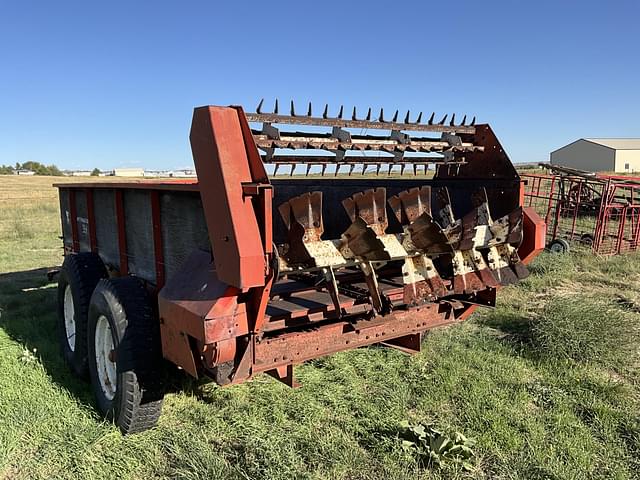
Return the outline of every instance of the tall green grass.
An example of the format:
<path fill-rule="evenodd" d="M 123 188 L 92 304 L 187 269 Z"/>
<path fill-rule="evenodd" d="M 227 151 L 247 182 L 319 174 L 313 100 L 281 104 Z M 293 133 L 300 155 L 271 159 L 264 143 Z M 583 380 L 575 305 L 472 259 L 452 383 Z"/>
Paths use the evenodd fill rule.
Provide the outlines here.
<path fill-rule="evenodd" d="M 632 357 L 640 344 L 640 323 L 637 316 L 632 316 L 621 310 L 609 301 L 596 298 L 586 298 L 582 295 L 577 294 L 569 296 L 559 297 L 547 304 L 531 323 L 531 331 L 532 347 L 539 355 L 553 359 L 569 359 L 581 362 L 599 362 L 611 366 L 623 363 Z"/>

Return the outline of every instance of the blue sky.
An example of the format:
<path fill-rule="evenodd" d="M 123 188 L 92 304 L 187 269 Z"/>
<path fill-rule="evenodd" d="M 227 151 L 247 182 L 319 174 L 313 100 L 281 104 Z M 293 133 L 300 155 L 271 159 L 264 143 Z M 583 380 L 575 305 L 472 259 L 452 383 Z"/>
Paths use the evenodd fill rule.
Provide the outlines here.
<path fill-rule="evenodd" d="M 580 137 L 640 137 L 640 1 L 517 1 L 313 2 L 115 1 L 95 2 L 0 0 L 0 165 L 33 160 L 71 168 L 142 166 L 149 169 L 174 168 L 192 165 L 188 139 L 192 107 L 205 104 L 241 104 L 251 111 L 261 98 L 307 103 L 379 108 L 476 115 L 479 121 L 491 124 L 514 162 L 546 160 L 550 151 Z"/>

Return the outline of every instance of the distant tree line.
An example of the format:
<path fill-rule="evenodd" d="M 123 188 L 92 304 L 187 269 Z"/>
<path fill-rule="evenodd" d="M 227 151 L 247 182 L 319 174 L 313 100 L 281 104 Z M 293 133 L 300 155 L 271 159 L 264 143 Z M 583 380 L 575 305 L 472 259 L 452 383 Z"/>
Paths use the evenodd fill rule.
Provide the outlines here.
<path fill-rule="evenodd" d="M 62 176 L 63 174 L 56 165 L 49 165 L 47 166 L 38 162 L 28 161 L 22 164 L 17 162 L 15 166 L 7 165 L 0 165 L 0 175 L 9 175 L 14 174 L 19 170 L 26 170 L 33 171 L 36 175 L 51 176 Z M 91 176 L 98 176 L 102 173 L 100 169 L 94 168 L 91 172 Z"/>
<path fill-rule="evenodd" d="M 62 176 L 62 172 L 54 165 L 45 165 L 38 162 L 28 161 L 22 164 L 17 162 L 15 166 L 7 165 L 0 165 L 0 174 L 8 175 L 9 174 L 14 174 L 18 170 L 28 170 L 33 171 L 36 175 L 53 176 Z"/>

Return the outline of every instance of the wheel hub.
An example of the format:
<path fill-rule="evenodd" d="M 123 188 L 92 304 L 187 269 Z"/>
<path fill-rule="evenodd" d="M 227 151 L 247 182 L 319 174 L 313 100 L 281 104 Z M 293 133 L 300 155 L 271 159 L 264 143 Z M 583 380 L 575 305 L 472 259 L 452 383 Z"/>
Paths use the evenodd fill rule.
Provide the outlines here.
<path fill-rule="evenodd" d="M 64 313 L 64 318 L 65 334 L 68 346 L 72 353 L 75 351 L 75 346 L 76 328 L 74 307 L 71 287 L 67 284 L 64 295 L 64 303 L 63 307 Z"/>
<path fill-rule="evenodd" d="M 117 375 L 115 353 L 113 337 L 109 322 L 105 316 L 101 315 L 98 319 L 96 326 L 95 337 L 95 355 L 97 374 L 101 389 L 103 393 L 108 400 L 112 400 L 115 396 L 117 385 Z"/>

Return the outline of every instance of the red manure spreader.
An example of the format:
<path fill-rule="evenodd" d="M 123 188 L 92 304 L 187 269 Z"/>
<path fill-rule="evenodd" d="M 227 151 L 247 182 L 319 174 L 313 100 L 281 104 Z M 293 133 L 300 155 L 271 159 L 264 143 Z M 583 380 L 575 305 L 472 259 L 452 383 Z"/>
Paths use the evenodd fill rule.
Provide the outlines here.
<path fill-rule="evenodd" d="M 208 377 L 221 386 L 244 382 L 263 371 L 293 387 L 293 367 L 305 361 L 344 350 L 379 344 L 409 353 L 419 351 L 422 333 L 432 328 L 461 322 L 478 306 L 493 306 L 498 286 L 512 284 L 529 275 L 525 265 L 545 246 L 545 224 L 531 208 L 523 208 L 523 184 L 489 125 L 465 121 L 409 118 L 362 115 L 330 115 L 326 106 L 322 115 L 296 114 L 292 103 L 290 114 L 262 113 L 262 101 L 254 113 L 245 113 L 241 107 L 204 106 L 194 109 L 190 138 L 197 179 L 59 184 L 65 257 L 58 284 L 60 342 L 67 362 L 79 376 L 90 376 L 99 410 L 128 434 L 152 427 L 160 414 L 163 396 L 163 368 L 172 363 L 193 377 Z"/>

